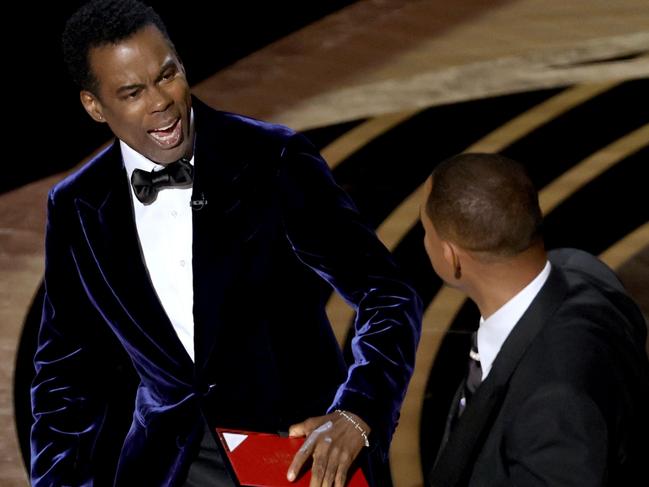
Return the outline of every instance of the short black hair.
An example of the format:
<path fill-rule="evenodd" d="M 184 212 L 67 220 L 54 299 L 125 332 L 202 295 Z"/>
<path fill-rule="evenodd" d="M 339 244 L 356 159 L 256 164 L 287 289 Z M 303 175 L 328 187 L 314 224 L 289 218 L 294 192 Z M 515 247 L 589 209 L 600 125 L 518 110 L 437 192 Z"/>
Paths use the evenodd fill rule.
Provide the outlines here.
<path fill-rule="evenodd" d="M 98 82 L 91 70 L 89 60 L 89 52 L 93 48 L 108 44 L 115 44 L 130 37 L 144 27 L 151 25 L 156 26 L 173 47 L 165 25 L 157 13 L 149 6 L 137 0 L 92 0 L 81 7 L 70 17 L 66 23 L 62 38 L 63 57 L 71 78 L 81 89 L 88 90 L 97 95 Z"/>
<path fill-rule="evenodd" d="M 432 174 L 432 186 L 426 204 L 426 211 L 440 237 L 454 242 L 467 250 L 502 257 L 513 256 L 542 241 L 542 215 L 538 200 L 538 194 L 524 167 L 520 163 L 498 154 L 478 153 L 464 153 L 445 160 L 436 167 Z"/>

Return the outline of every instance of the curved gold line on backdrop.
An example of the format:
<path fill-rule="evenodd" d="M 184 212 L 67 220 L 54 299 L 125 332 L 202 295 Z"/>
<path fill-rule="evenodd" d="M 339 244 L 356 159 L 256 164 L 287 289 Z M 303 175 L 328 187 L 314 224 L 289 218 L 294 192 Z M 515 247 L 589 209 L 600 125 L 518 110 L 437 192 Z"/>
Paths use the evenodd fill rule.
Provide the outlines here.
<path fill-rule="evenodd" d="M 343 161 L 370 142 L 416 114 L 420 110 L 410 110 L 372 118 L 347 132 L 329 144 L 320 151 L 322 155 L 332 170 Z M 326 312 L 339 345 L 343 345 L 355 312 L 342 298 L 339 294 L 333 292 L 326 306 Z"/>
<path fill-rule="evenodd" d="M 636 254 L 646 247 L 649 242 L 649 221 L 630 233 L 610 247 L 599 256 L 601 260 L 614 269 L 621 267 L 630 257 Z"/>
<path fill-rule="evenodd" d="M 541 206 L 547 214 L 555 208 L 577 190 L 604 172 L 622 159 L 649 145 L 649 123 L 619 139 L 593 154 L 576 166 L 564 173 L 547 186 L 539 196 Z"/>
<path fill-rule="evenodd" d="M 373 118 L 353 128 L 332 142 L 322 149 L 321 153 L 332 170 L 351 155 L 374 139 L 390 130 L 419 112 L 421 110 L 411 110 L 393 113 Z"/>
<path fill-rule="evenodd" d="M 443 288 L 426 311 L 423 322 L 422 339 L 418 349 L 415 371 L 402 408 L 401 420 L 394 439 L 391 451 L 391 462 L 395 487 L 404 487 L 408 485 L 422 485 L 419 435 L 421 420 L 421 411 L 427 378 L 440 344 L 455 315 L 461 307 L 465 299 L 459 299 L 454 291 Z M 497 152 L 566 111 L 611 88 L 614 84 L 603 84 L 578 86 L 567 90 L 538 105 L 508 122 L 468 148 L 467 151 Z M 379 229 L 378 233 L 391 249 L 397 244 L 399 239 L 417 222 L 419 207 L 424 197 L 423 184 L 393 212 Z M 629 153 L 622 149 L 617 154 L 619 160 Z M 587 176 L 592 179 L 591 165 L 587 164 Z M 540 192 L 540 197 L 545 197 L 546 190 Z M 586 163 L 593 158 L 587 158 Z"/>
<path fill-rule="evenodd" d="M 467 149 L 466 151 L 497 152 L 542 125 L 572 108 L 612 88 L 617 83 L 599 83 L 593 84 L 581 85 L 565 90 L 504 124 Z M 402 122 L 410 118 L 421 110 L 403 112 L 374 118 L 356 127 L 331 143 L 321 151 L 332 168 L 336 167 L 344 159 L 360 148 Z M 377 229 L 378 236 L 391 252 L 417 221 L 419 206 L 424 196 L 423 185 L 418 188 L 399 205 Z M 334 293 L 327 304 L 326 311 L 339 344 L 344 343 L 353 319 L 354 312 L 338 294 Z"/>
<path fill-rule="evenodd" d="M 424 485 L 422 474 L 420 439 L 420 429 L 422 408 L 427 381 L 436 355 L 446 334 L 454 319 L 466 300 L 466 296 L 462 292 L 444 285 L 438 292 L 426 310 L 423 317 L 421 339 L 417 351 L 415 369 L 401 411 L 400 421 L 395 434 L 390 451 L 390 463 L 394 487 L 420 487 Z"/>
<path fill-rule="evenodd" d="M 472 147 L 468 148 L 465 152 L 485 152 L 492 153 L 499 152 L 515 141 L 525 136 L 537 128 L 547 123 L 577 106 L 615 87 L 618 83 L 608 82 L 606 83 L 582 84 L 565 90 L 539 104 L 514 118 L 484 137 Z"/>

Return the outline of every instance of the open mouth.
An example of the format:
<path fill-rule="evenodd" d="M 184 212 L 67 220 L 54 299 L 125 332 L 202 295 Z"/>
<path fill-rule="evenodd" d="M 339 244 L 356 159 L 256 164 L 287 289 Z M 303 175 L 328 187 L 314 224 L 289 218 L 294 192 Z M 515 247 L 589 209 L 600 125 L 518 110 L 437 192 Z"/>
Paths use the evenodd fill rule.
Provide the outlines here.
<path fill-rule="evenodd" d="M 175 147 L 182 139 L 182 122 L 180 117 L 169 124 L 159 128 L 148 131 L 148 133 L 157 144 L 164 148 Z"/>

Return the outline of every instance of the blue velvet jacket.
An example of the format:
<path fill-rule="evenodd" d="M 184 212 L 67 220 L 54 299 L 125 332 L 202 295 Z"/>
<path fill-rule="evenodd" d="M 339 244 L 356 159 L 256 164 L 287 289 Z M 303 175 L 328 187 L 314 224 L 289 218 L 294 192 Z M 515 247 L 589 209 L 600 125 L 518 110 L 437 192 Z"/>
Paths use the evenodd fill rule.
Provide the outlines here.
<path fill-rule="evenodd" d="M 412 369 L 420 330 L 421 301 L 411 287 L 403 281 L 388 252 L 362 220 L 350 199 L 335 183 L 324 161 L 305 138 L 287 128 L 213 110 L 194 99 L 196 134 L 194 195 L 207 198 L 209 205 L 193 213 L 193 243 L 195 363 L 188 357 L 153 289 L 140 252 L 126 174 L 118 144 L 114 144 L 80 170 L 54 187 L 49 196 L 46 245 L 45 300 L 35 364 L 36 376 L 33 384 L 32 477 L 33 486 L 90 485 L 177 485 L 186 473 L 190 456 L 200 441 L 203 423 L 267 431 L 286 430 L 290 424 L 339 408 L 356 413 L 371 425 L 374 445 L 385 458 Z M 94 454 L 106 413 L 104 382 L 108 340 L 116 340 L 127 354 L 139 378 L 132 423 L 121 448 L 114 478 L 97 478 Z M 357 309 L 352 348 L 354 363 L 347 368 L 326 317 L 320 277 L 325 280 Z"/>

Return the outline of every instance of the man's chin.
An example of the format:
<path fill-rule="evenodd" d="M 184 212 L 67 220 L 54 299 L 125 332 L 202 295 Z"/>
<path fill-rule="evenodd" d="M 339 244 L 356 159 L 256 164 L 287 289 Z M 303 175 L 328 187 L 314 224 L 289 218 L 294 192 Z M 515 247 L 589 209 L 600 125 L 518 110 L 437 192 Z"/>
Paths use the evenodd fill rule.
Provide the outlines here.
<path fill-rule="evenodd" d="M 175 162 L 191 153 L 187 144 L 181 143 L 173 147 L 163 148 L 157 146 L 155 151 L 151 151 L 151 156 L 146 156 L 150 159 L 158 164 L 165 165 Z"/>

